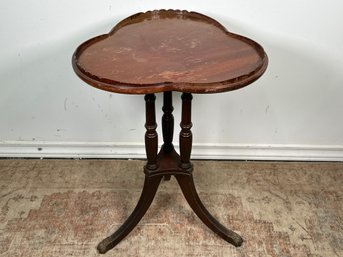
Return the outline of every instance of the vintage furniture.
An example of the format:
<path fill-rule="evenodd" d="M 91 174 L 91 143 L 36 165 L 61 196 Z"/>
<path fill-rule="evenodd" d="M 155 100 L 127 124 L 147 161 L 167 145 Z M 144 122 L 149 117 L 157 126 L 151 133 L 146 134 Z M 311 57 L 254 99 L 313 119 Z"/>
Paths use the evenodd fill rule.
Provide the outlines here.
<path fill-rule="evenodd" d="M 199 198 L 194 184 L 192 172 L 193 168 L 190 158 L 192 145 L 191 118 L 191 109 L 192 93 L 217 93 L 237 89 L 248 85 L 260 77 L 266 70 L 268 59 L 262 47 L 255 42 L 245 37 L 228 32 L 223 26 L 213 19 L 198 13 L 178 10 L 157 10 L 133 15 L 125 19 L 116 25 L 109 34 L 100 35 L 89 40 L 79 46 L 73 55 L 72 62 L 76 74 L 87 83 L 100 89 L 116 93 L 133 94 L 145 94 L 146 110 L 146 128 L 145 141 L 147 162 L 144 168 L 145 180 L 141 196 L 137 205 L 133 212 L 120 228 L 112 235 L 103 240 L 98 246 L 98 251 L 103 254 L 120 242 L 137 224 L 144 215 L 152 202 L 162 178 L 169 180 L 172 174 L 176 178 L 187 201 L 199 218 L 212 230 L 228 242 L 239 247 L 243 241 L 239 235 L 220 224 L 206 209 Z M 180 148 L 180 155 L 175 151 L 172 143 L 174 126 L 172 98 L 172 91 L 182 92 L 182 107 L 181 130 L 179 138 Z M 158 144 L 155 115 L 155 94 L 162 91 L 164 95 L 162 125 L 164 144 L 158 153 Z"/>

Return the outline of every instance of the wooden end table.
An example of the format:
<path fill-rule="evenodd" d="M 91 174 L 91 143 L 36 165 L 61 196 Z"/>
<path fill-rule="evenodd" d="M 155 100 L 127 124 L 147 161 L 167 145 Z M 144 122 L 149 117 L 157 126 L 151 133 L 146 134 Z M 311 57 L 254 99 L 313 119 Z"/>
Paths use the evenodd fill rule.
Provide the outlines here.
<path fill-rule="evenodd" d="M 95 37 L 81 44 L 74 53 L 72 60 L 73 67 L 77 75 L 87 83 L 97 88 L 111 92 L 129 94 L 145 94 L 146 110 L 146 124 L 145 143 L 147 162 L 144 167 L 145 177 L 144 187 L 137 205 L 130 216 L 116 232 L 102 241 L 97 248 L 100 253 L 105 253 L 119 243 L 138 223 L 144 215 L 152 202 L 162 178 L 169 180 L 174 175 L 188 203 L 200 219 L 213 231 L 225 240 L 235 246 L 240 246 L 243 240 L 239 235 L 223 226 L 209 213 L 200 200 L 194 184 L 192 172 L 193 168 L 190 159 L 192 145 L 191 118 L 191 109 L 192 93 L 215 93 L 234 90 L 248 85 L 260 77 L 267 68 L 268 59 L 262 47 L 257 43 L 245 37 L 228 32 L 223 26 L 213 19 L 198 13 L 178 10 L 157 10 L 133 15 L 118 23 L 109 33 Z M 181 130 L 179 138 L 180 154 L 176 152 L 172 143 L 174 126 L 172 98 L 172 91 L 182 92 L 182 107 Z M 162 147 L 158 153 L 158 136 L 156 131 L 155 108 L 155 94 L 163 91 L 163 113 L 162 121 L 163 143 Z"/>

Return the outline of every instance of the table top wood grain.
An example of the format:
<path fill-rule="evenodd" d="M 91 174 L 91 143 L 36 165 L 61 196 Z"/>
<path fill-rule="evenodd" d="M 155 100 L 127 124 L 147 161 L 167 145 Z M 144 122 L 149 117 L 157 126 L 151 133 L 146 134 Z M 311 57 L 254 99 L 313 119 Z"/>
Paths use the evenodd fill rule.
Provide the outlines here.
<path fill-rule="evenodd" d="M 219 23 L 213 19 L 199 13 L 176 10 L 157 10 L 133 15 L 120 22 L 108 33 L 93 38 L 80 45 L 76 50 L 72 59 L 73 67 L 78 76 L 89 84 L 101 89 L 112 92 L 131 94 L 144 94 L 168 91 L 175 91 L 191 93 L 217 93 L 237 89 L 248 85 L 260 77 L 267 68 L 268 58 L 262 47 L 251 39 L 229 32 Z"/>

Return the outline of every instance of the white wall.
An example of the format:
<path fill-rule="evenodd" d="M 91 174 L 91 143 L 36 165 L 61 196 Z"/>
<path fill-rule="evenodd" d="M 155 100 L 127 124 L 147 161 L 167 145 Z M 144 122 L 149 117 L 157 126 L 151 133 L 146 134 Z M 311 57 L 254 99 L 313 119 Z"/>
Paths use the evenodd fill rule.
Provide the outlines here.
<path fill-rule="evenodd" d="M 87 157 L 144 157 L 143 139 L 144 131 L 144 101 L 142 96 L 111 94 L 88 86 L 75 75 L 71 67 L 71 57 L 74 50 L 80 43 L 93 36 L 107 32 L 120 20 L 136 12 L 164 8 L 186 9 L 203 13 L 216 19 L 232 31 L 252 38 L 264 46 L 270 60 L 268 69 L 264 76 L 252 85 L 237 91 L 212 95 L 194 95 L 193 106 L 193 130 L 195 146 L 192 157 L 201 158 L 335 160 L 343 160 L 343 60 L 343 20 L 342 16 L 343 2 L 338 0 L 325 1 L 295 0 L 285 1 L 263 0 L 230 1 L 226 0 L 206 1 L 193 0 L 189 1 L 129 1 L 53 0 L 49 1 L 37 0 L 1 0 L 0 8 L 0 156 Z M 180 119 L 180 94 L 174 95 L 176 125 Z M 161 108 L 161 94 L 157 94 L 157 107 Z M 175 131 L 178 136 L 178 125 Z"/>

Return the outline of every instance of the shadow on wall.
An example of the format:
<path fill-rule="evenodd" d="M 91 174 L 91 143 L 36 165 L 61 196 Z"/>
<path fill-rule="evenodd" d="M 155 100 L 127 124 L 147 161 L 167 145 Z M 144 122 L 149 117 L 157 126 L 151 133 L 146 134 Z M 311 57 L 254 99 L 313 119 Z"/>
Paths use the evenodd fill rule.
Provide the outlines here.
<path fill-rule="evenodd" d="M 332 144 L 334 139 L 340 138 L 343 125 L 338 111 L 343 109 L 341 101 L 342 89 L 337 86 L 343 84 L 337 69 L 333 69 L 330 56 L 326 56 L 324 50 L 312 48 L 304 42 L 286 40 L 262 33 L 253 35 L 247 27 L 240 27 L 234 20 L 222 24 L 229 29 L 252 38 L 263 45 L 269 57 L 269 66 L 265 75 L 251 86 L 229 93 L 210 95 L 194 95 L 193 106 L 194 132 L 196 141 L 204 143 L 299 143 L 310 144 L 315 143 Z M 132 137 L 128 136 L 128 140 L 141 140 L 141 136 L 144 131 L 144 102 L 140 96 L 128 96 L 105 93 L 97 89 L 87 86 L 74 74 L 71 64 L 72 53 L 79 44 L 91 37 L 108 32 L 119 20 L 112 19 L 55 42 L 19 50 L 16 56 L 12 56 L 5 60 L 8 64 L 0 73 L 2 83 L 0 107 L 3 125 L 0 129 L 0 134 L 3 140 L 36 140 L 105 141 L 113 141 L 121 139 L 115 133 L 125 133 L 126 129 L 134 125 L 139 128 Z M 180 115 L 180 100 L 175 98 L 176 134 Z M 56 138 L 56 129 L 62 125 L 68 128 L 59 132 Z M 162 98 L 158 96 L 157 108 L 161 107 Z M 84 131 L 83 137 L 77 136 L 80 130 Z"/>

